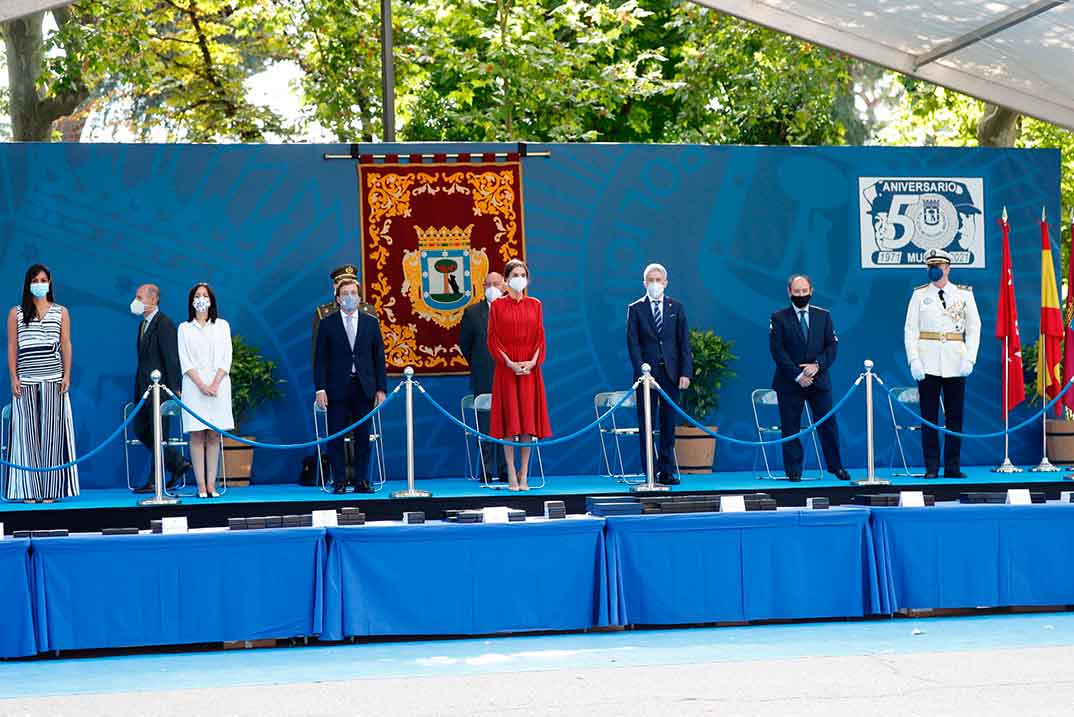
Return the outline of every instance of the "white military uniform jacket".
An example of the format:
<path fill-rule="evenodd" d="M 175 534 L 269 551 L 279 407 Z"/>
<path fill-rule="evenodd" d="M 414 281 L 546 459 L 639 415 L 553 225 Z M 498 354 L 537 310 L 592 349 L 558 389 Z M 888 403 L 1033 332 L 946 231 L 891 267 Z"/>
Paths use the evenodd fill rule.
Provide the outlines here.
<path fill-rule="evenodd" d="M 926 374 L 947 378 L 960 376 L 962 360 L 967 359 L 975 365 L 980 341 L 981 321 L 971 287 L 958 285 L 949 282 L 943 289 L 944 303 L 940 300 L 938 288 L 932 283 L 916 288 L 913 293 L 908 306 L 904 329 L 904 340 L 907 359 L 911 365 L 915 359 L 920 359 Z M 952 340 L 952 334 L 961 334 L 965 340 Z M 922 338 L 923 335 L 941 338 Z"/>

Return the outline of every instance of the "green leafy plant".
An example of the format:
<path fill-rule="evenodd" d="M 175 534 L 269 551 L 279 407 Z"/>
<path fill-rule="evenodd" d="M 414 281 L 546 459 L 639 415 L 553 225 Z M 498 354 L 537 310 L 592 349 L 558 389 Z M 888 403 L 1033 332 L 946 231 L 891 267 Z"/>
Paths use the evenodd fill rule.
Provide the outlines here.
<path fill-rule="evenodd" d="M 246 343 L 240 335 L 232 338 L 233 355 L 230 375 L 232 384 L 232 403 L 237 426 L 242 424 L 252 411 L 267 402 L 281 398 L 283 394 L 279 387 L 284 381 L 275 377 L 276 363 L 264 358 L 257 349 Z"/>
<path fill-rule="evenodd" d="M 689 331 L 693 362 L 693 374 L 689 388 L 682 392 L 681 405 L 685 412 L 702 423 L 711 418 L 719 408 L 719 392 L 724 381 L 736 375 L 729 368 L 729 363 L 739 358 L 731 353 L 733 342 L 715 334 L 712 330 L 702 331 L 696 329 Z"/>

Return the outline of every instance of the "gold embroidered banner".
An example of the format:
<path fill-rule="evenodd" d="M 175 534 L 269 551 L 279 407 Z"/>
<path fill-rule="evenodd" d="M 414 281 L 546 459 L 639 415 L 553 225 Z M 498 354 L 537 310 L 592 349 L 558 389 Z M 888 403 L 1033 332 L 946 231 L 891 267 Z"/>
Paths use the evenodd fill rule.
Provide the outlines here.
<path fill-rule="evenodd" d="M 411 163 L 401 163 L 390 154 L 383 164 L 373 163 L 371 156 L 362 156 L 358 168 L 360 194 L 364 298 L 374 306 L 382 327 L 388 371 L 395 374 L 412 365 L 418 374 L 467 374 L 469 369 L 458 346 L 458 327 L 465 307 L 484 299 L 482 285 L 489 271 L 500 271 L 511 258 L 524 258 L 521 169 L 517 156 L 497 163 L 492 156 L 461 156 L 457 162 L 422 163 L 420 156 L 411 156 Z"/>

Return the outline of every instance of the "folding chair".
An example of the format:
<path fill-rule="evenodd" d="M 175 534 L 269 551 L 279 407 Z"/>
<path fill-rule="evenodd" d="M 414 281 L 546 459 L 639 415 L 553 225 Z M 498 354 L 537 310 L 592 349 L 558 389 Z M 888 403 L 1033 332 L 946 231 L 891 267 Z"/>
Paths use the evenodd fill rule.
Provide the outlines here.
<path fill-rule="evenodd" d="M 783 436 L 780 425 L 762 425 L 759 408 L 768 409 L 774 408 L 778 411 L 778 396 L 774 389 L 757 389 L 751 392 L 751 401 L 758 439 L 762 441 Z M 756 453 L 753 468 L 755 475 L 758 479 L 787 479 L 785 474 L 773 474 L 767 453 L 766 445 L 762 444 Z M 822 480 L 824 476 L 823 464 L 817 433 L 814 431 L 810 434 L 817 462 L 817 480 Z M 813 418 L 809 405 L 805 404 L 804 416 L 806 423 L 803 428 L 813 427 Z M 758 474 L 758 457 L 764 460 L 765 474 Z"/>
<path fill-rule="evenodd" d="M 920 414 L 920 398 L 918 388 L 914 387 L 893 387 L 889 389 L 887 399 L 893 428 L 894 438 L 891 446 L 889 458 L 889 477 L 905 477 L 920 478 L 926 475 L 923 471 L 919 473 L 911 472 L 901 438 L 902 431 L 917 432 L 921 431 L 922 425 L 900 425 L 894 406 L 896 401 L 908 407 L 916 407 L 915 412 Z M 895 456 L 897 450 L 904 470 L 900 473 L 895 472 Z M 941 413 L 944 409 L 941 396 L 940 405 Z"/>
<path fill-rule="evenodd" d="M 628 473 L 625 468 L 625 464 L 619 440 L 621 436 L 632 436 L 635 440 L 639 440 L 640 427 L 631 422 L 627 425 L 620 425 L 615 417 L 620 409 L 636 409 L 636 393 L 632 391 L 601 392 L 594 395 L 594 406 L 596 417 L 600 418 L 603 414 L 623 400 L 622 404 L 606 418 L 612 424 L 609 428 L 602 420 L 598 425 L 598 435 L 600 439 L 604 468 L 606 477 L 615 478 L 617 482 L 638 486 L 646 481 L 645 473 Z M 614 466 L 605 439 L 606 434 L 614 447 L 615 459 Z M 673 449 L 673 457 L 676 475 L 680 472 L 676 454 Z M 661 432 L 654 428 L 653 435 L 658 436 Z"/>
<path fill-rule="evenodd" d="M 474 459 L 471 453 L 470 446 L 471 440 L 477 441 L 476 431 L 479 430 L 479 426 L 475 425 L 471 427 L 469 421 L 469 414 L 473 412 L 474 394 L 465 394 L 460 401 L 460 413 L 462 422 L 468 427 L 464 434 L 464 444 L 466 456 L 466 463 L 467 479 L 472 481 L 482 479 L 475 471 L 474 463 Z M 480 446 L 477 444 L 478 461 L 483 465 L 483 457 L 480 452 Z M 479 475 L 484 477 L 484 470 Z"/>
<path fill-rule="evenodd" d="M 0 457 L 10 462 L 10 446 L 9 441 L 11 430 L 11 404 L 7 404 L 0 411 Z M 9 476 L 9 468 L 6 466 L 0 466 L 0 501 L 5 502 L 11 502 L 6 498 L 7 484 Z"/>
<path fill-rule="evenodd" d="M 170 423 L 171 436 L 164 437 L 163 446 L 175 448 L 189 458 L 189 441 L 186 439 L 182 424 L 182 408 L 173 400 L 167 400 L 161 404 L 161 416 L 172 419 Z M 124 461 L 128 489 L 133 491 L 135 487 L 132 483 L 129 452 L 130 448 L 143 445 L 139 439 L 130 435 L 128 431 L 129 427 L 125 425 L 123 433 Z M 223 437 L 219 436 L 219 474 L 218 495 L 224 495 L 228 489 Z M 164 493 L 170 496 L 193 497 L 197 492 L 183 493 L 178 492 L 188 487 L 185 472 L 176 488 L 170 489 L 165 488 Z M 124 424 L 134 407 L 134 403 L 128 402 L 123 409 Z"/>
<path fill-rule="evenodd" d="M 478 411 L 491 411 L 492 393 L 474 395 L 472 408 L 473 412 L 474 426 L 478 425 Z M 533 447 L 538 461 L 540 480 L 540 484 L 530 486 L 530 488 L 539 489 L 545 487 L 546 481 L 539 443 Z M 481 475 L 486 476 L 484 461 L 484 455 L 479 448 L 484 441 L 477 435 L 478 453 L 482 468 Z M 506 485 L 491 483 L 483 480 L 482 487 L 493 489 L 507 488 Z M 536 437 L 532 440 L 536 443 Z"/>
<path fill-rule="evenodd" d="M 376 475 L 370 483 L 374 493 L 379 492 L 386 482 L 386 467 L 383 443 L 383 433 L 381 415 L 379 411 L 370 418 L 372 423 L 369 440 L 372 445 L 372 456 L 376 470 Z M 316 441 L 329 435 L 327 423 L 327 410 L 313 403 L 313 415 Z M 323 459 L 322 444 L 318 443 L 316 447 L 317 457 L 317 467 L 320 489 L 326 493 L 330 493 L 323 467 Z M 344 438 L 345 445 L 353 442 L 352 434 L 348 434 Z M 324 426 L 324 433 L 321 432 L 322 421 Z"/>

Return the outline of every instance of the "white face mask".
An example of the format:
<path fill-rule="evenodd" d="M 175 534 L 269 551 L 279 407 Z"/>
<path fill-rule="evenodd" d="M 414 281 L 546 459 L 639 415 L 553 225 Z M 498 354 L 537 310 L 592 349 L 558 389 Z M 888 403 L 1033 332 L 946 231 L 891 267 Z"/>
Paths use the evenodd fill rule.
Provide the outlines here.
<path fill-rule="evenodd" d="M 130 310 L 132 314 L 141 316 L 140 315 L 144 314 L 146 307 L 142 300 L 136 298 L 132 300 L 130 306 Z"/>
<path fill-rule="evenodd" d="M 211 300 L 207 297 L 197 297 L 192 301 L 192 306 L 196 312 L 207 312 L 211 306 Z"/>
<path fill-rule="evenodd" d="M 31 283 L 29 288 L 32 295 L 37 298 L 44 298 L 47 296 L 50 289 L 50 284 L 46 282 L 44 283 L 39 282 L 37 283 Z"/>
<path fill-rule="evenodd" d="M 358 305 L 358 300 L 357 296 L 348 294 L 340 297 L 340 304 L 343 310 L 348 312 L 352 312 L 356 310 Z"/>
<path fill-rule="evenodd" d="M 524 276 L 515 276 L 510 279 L 508 283 L 511 289 L 519 293 L 525 290 L 528 284 L 528 278 Z"/>
<path fill-rule="evenodd" d="M 652 281 L 646 285 L 646 292 L 650 299 L 655 300 L 660 300 L 663 296 L 665 287 L 662 282 Z"/>
<path fill-rule="evenodd" d="M 502 296 L 501 290 L 495 286 L 490 286 L 485 289 L 485 298 L 490 302 L 494 301 Z"/>

